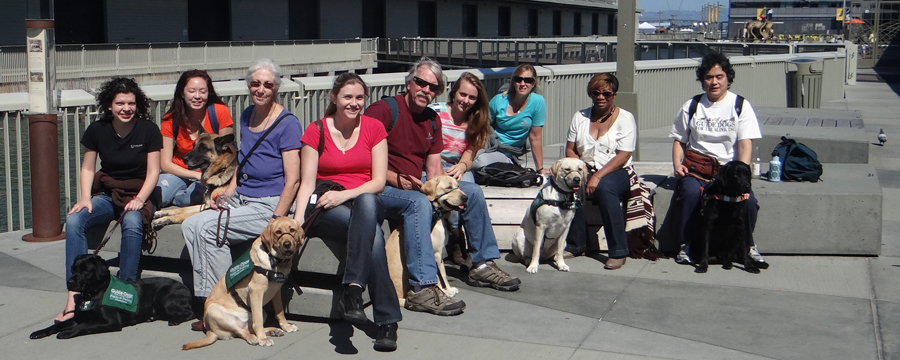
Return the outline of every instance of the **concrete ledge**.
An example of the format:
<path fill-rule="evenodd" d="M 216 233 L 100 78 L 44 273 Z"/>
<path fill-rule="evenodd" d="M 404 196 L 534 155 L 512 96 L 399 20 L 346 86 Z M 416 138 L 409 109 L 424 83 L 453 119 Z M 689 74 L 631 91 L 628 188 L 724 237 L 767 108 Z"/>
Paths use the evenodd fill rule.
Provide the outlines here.
<path fill-rule="evenodd" d="M 763 253 L 772 254 L 861 255 L 879 255 L 881 251 L 882 211 L 882 193 L 875 168 L 867 164 L 824 164 L 823 181 L 817 183 L 801 182 L 788 182 L 774 183 L 763 180 L 754 180 L 753 189 L 761 207 L 753 239 Z M 668 213 L 675 184 L 675 178 L 669 178 L 657 188 L 654 202 L 657 218 L 657 229 L 661 250 L 671 252 L 678 249 L 669 236 L 671 219 Z"/>
<path fill-rule="evenodd" d="M 865 131 L 861 112 L 856 110 L 761 108 L 756 110 L 762 132 L 763 138 L 754 141 L 754 145 L 758 150 L 758 155 L 764 164 L 771 160 L 771 152 L 781 141 L 782 136 L 794 139 L 806 145 L 816 152 L 819 162 L 827 163 L 868 164 L 869 145 L 876 139 L 868 139 Z"/>

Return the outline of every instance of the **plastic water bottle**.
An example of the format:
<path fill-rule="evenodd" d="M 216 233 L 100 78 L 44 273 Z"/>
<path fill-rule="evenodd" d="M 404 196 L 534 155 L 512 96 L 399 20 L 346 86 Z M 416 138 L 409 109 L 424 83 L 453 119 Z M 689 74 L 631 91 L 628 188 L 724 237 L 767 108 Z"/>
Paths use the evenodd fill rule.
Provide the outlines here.
<path fill-rule="evenodd" d="M 781 182 L 781 169 L 782 165 L 780 159 L 776 154 L 769 163 L 769 181 L 774 182 Z"/>
<path fill-rule="evenodd" d="M 753 162 L 751 166 L 752 170 L 752 175 L 755 179 L 756 178 L 760 177 L 761 173 L 761 160 L 758 156 L 754 162 Z"/>

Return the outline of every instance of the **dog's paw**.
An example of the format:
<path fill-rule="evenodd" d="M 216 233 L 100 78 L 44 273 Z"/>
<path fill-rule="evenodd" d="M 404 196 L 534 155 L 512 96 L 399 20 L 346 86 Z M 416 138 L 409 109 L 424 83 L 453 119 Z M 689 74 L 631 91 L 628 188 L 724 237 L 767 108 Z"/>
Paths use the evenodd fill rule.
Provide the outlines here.
<path fill-rule="evenodd" d="M 754 264 L 757 268 L 762 269 L 767 269 L 769 268 L 769 264 L 765 262 L 754 262 Z"/>
<path fill-rule="evenodd" d="M 52 334 L 48 331 L 44 330 L 39 330 L 30 334 L 30 339 L 39 339 L 44 338 Z"/>
<path fill-rule="evenodd" d="M 259 342 L 259 340 L 256 335 L 252 334 L 248 334 L 245 340 L 250 345 L 256 346 Z"/>
<path fill-rule="evenodd" d="M 57 334 L 57 339 L 68 339 L 72 338 L 76 336 L 76 333 L 73 331 L 62 331 Z"/>
<path fill-rule="evenodd" d="M 534 274 L 538 272 L 538 265 L 536 264 L 532 264 L 534 265 L 529 265 L 525 271 L 531 274 Z"/>
<path fill-rule="evenodd" d="M 260 338 L 257 345 L 259 346 L 268 347 L 273 346 L 274 342 L 271 338 L 265 337 L 267 338 Z"/>
<path fill-rule="evenodd" d="M 558 265 L 558 270 L 564 272 L 568 272 L 570 269 L 571 268 L 567 265 L 563 263 Z"/>
<path fill-rule="evenodd" d="M 273 337 L 281 337 L 285 335 L 285 331 L 281 329 L 277 328 L 273 328 L 266 331 L 266 336 Z"/>
<path fill-rule="evenodd" d="M 745 270 L 750 273 L 759 274 L 760 272 L 759 268 L 755 267 L 757 266 L 752 266 L 747 266 L 746 265 Z"/>
<path fill-rule="evenodd" d="M 153 213 L 153 219 L 158 219 L 170 215 L 168 211 L 162 210 L 160 210 Z"/>
<path fill-rule="evenodd" d="M 709 268 L 702 267 L 698 267 L 695 269 L 695 273 L 706 273 L 708 269 Z"/>
<path fill-rule="evenodd" d="M 282 330 L 289 333 L 298 331 L 299 329 L 296 325 L 288 323 L 286 323 L 281 326 Z"/>
<path fill-rule="evenodd" d="M 459 293 L 459 289 L 451 286 L 446 289 L 445 293 L 447 296 L 452 298 L 453 297 Z"/>
<path fill-rule="evenodd" d="M 152 221 L 151 224 L 154 230 L 159 230 L 168 225 L 173 224 L 173 221 L 169 218 L 160 218 L 162 219 L 157 219 Z"/>

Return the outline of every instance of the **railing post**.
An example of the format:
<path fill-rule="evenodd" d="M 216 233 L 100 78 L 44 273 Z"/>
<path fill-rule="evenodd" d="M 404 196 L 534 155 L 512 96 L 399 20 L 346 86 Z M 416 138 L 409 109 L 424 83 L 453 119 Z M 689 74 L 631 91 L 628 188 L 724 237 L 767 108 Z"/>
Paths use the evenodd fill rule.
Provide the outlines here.
<path fill-rule="evenodd" d="M 581 42 L 581 54 L 580 59 L 582 64 L 585 63 L 586 63 L 586 44 L 583 42 Z"/>
<path fill-rule="evenodd" d="M 515 64 L 518 64 L 519 62 L 519 43 L 516 39 L 516 41 L 514 41 L 514 60 Z"/>
<path fill-rule="evenodd" d="M 452 40 L 448 38 L 447 41 L 447 64 L 451 64 L 452 62 Z"/>
<path fill-rule="evenodd" d="M 557 41 L 556 58 L 556 62 L 557 66 L 562 64 L 562 60 L 565 55 L 563 51 L 564 49 L 564 45 L 561 41 Z"/>
<path fill-rule="evenodd" d="M 477 40 L 476 45 L 477 43 L 477 48 L 478 64 L 479 68 L 483 67 L 483 57 L 482 44 L 481 40 Z"/>

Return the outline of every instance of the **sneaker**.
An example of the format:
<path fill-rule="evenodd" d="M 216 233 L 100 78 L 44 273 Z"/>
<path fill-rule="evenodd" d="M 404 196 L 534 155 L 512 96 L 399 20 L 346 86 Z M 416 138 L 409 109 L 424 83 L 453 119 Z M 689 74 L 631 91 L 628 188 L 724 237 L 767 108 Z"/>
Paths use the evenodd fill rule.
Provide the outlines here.
<path fill-rule="evenodd" d="M 430 285 L 417 292 L 411 290 L 407 293 L 406 300 L 404 307 L 410 311 L 427 312 L 442 316 L 452 316 L 461 314 L 465 308 L 465 304 L 462 300 L 456 301 L 446 295 L 439 289 L 437 285 Z"/>
<path fill-rule="evenodd" d="M 753 247 L 750 247 L 749 253 L 750 257 L 756 262 L 763 263 L 767 262 L 765 260 L 758 251 L 756 246 L 751 246 Z"/>
<path fill-rule="evenodd" d="M 679 264 L 683 264 L 687 265 L 692 264 L 692 261 L 685 251 L 684 248 L 686 247 L 682 244 L 679 252 L 675 258 L 675 262 Z"/>
<path fill-rule="evenodd" d="M 397 331 L 398 327 L 397 323 L 390 323 L 392 324 L 381 325 L 373 347 L 375 351 L 386 352 L 396 351 L 397 347 Z"/>
<path fill-rule="evenodd" d="M 495 289 L 503 291 L 513 291 L 518 290 L 521 282 L 518 278 L 512 276 L 498 268 L 494 261 L 489 261 L 479 270 L 473 269 L 468 271 L 468 279 L 467 283 L 472 286 L 481 287 L 492 287 Z"/>

